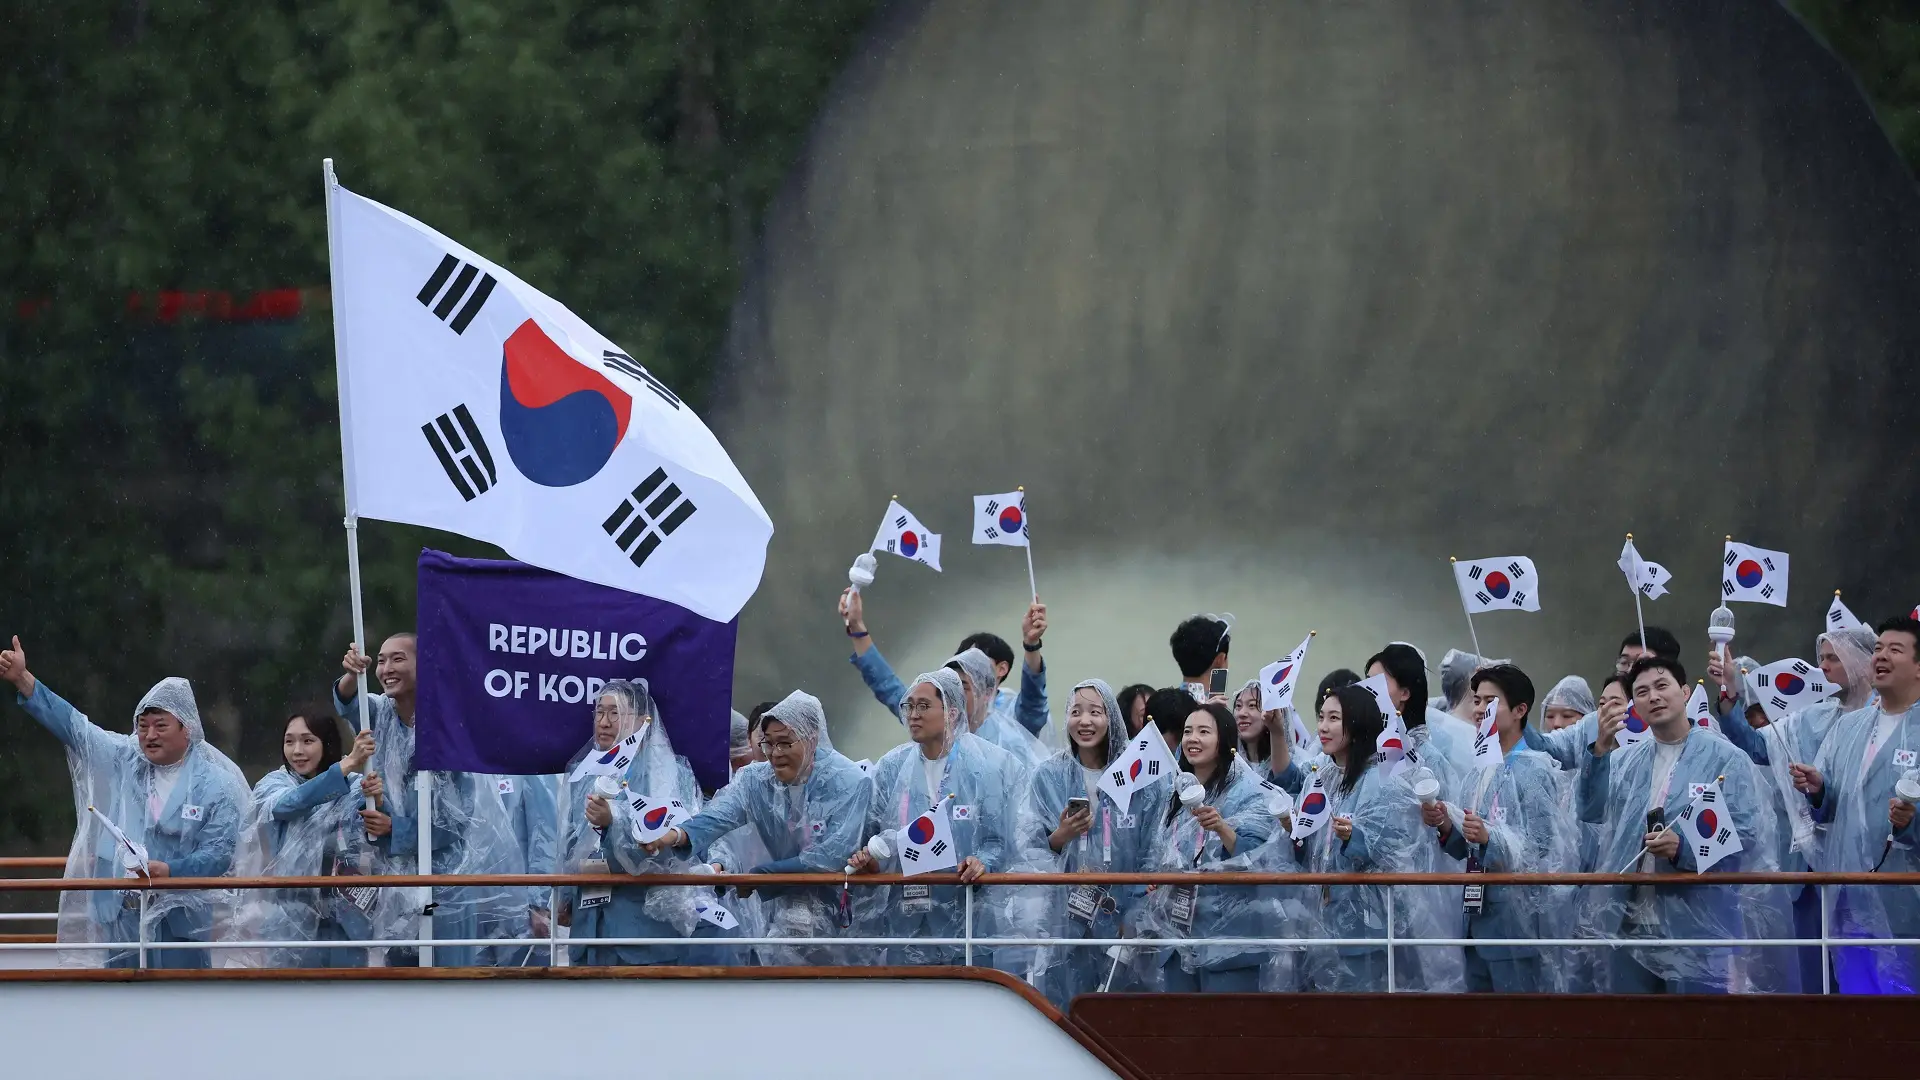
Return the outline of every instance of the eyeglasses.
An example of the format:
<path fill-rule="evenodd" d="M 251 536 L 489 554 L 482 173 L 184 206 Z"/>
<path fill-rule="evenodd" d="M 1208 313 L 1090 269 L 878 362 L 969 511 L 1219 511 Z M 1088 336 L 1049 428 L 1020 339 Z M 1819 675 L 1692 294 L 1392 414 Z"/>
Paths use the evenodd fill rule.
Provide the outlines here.
<path fill-rule="evenodd" d="M 944 710 L 941 703 L 923 700 L 914 700 L 910 699 L 901 703 L 901 711 L 908 715 L 922 715 Z"/>
<path fill-rule="evenodd" d="M 764 753 L 786 753 L 792 751 L 796 745 L 796 741 L 789 739 L 784 739 L 777 741 L 770 741 L 763 739 L 759 743 L 759 748 Z"/>

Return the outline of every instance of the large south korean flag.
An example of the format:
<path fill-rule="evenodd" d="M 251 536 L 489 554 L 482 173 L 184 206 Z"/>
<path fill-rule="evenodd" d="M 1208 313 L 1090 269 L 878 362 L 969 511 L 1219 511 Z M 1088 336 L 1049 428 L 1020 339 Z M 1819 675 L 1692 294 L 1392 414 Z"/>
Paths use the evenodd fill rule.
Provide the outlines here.
<path fill-rule="evenodd" d="M 716 621 L 731 621 L 758 586 L 772 529 L 768 515 L 721 445 L 696 414 L 641 363 L 563 306 L 483 257 L 405 215 L 340 188 L 327 167 L 332 278 L 347 514 L 439 528 L 494 543 L 520 560 L 576 578 L 665 600 Z"/>

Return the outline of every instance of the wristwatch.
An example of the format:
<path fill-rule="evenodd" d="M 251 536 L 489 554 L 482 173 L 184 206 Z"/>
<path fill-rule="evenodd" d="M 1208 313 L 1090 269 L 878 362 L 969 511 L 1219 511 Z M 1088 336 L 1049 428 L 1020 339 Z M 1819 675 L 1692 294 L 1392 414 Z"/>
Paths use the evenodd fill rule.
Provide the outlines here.
<path fill-rule="evenodd" d="M 1040 652 L 1043 647 L 1043 640 L 1037 641 L 1030 644 L 1023 642 L 1023 650 L 1028 653 L 1033 653 Z"/>

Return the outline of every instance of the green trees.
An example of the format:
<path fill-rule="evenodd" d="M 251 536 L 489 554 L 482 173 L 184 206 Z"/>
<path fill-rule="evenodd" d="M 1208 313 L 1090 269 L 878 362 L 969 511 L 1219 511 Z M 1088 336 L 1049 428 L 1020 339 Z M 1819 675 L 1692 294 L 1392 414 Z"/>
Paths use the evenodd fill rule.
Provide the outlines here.
<path fill-rule="evenodd" d="M 283 705 L 317 695 L 349 637 L 320 162 L 332 155 L 344 184 L 455 236 L 568 304 L 697 404 L 761 213 L 876 0 L 665 0 L 635 5 L 583 0 L 393 4 L 348 0 L 216 5 L 167 0 L 101 5 L 6 4 L 9 61 L 0 72 L 0 179 L 8 209 L 0 218 L 0 545 L 6 569 L 0 624 L 22 635 L 49 683 L 111 728 L 152 680 L 169 673 L 193 678 L 214 736 L 253 769 L 276 760 Z M 0 850 L 57 846 L 68 832 L 59 748 L 11 707 L 0 725 Z M 169 326 L 127 311 L 129 293 L 312 287 L 308 314 L 291 322 L 241 325 L 191 317 Z M 362 532 L 370 633 L 412 624 L 412 555 L 424 541 L 475 555 L 488 548 L 414 529 L 371 522 Z"/>

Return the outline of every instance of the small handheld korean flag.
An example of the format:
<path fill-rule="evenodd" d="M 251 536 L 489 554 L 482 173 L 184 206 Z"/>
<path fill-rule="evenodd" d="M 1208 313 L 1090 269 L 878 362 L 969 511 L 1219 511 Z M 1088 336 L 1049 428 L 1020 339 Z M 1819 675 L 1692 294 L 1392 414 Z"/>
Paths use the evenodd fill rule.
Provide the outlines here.
<path fill-rule="evenodd" d="M 1028 545 L 1027 521 L 1024 505 L 1024 492 L 1018 491 L 1012 493 L 974 496 L 973 543 L 1023 547 Z"/>
<path fill-rule="evenodd" d="M 1124 752 L 1108 768 L 1099 781 L 1099 788 L 1108 793 L 1125 813 L 1130 812 L 1130 803 L 1134 792 L 1176 771 L 1175 763 L 1155 721 L 1148 721 L 1133 738 Z"/>
<path fill-rule="evenodd" d="M 1836 591 L 1826 617 L 1826 630 L 1830 632 L 1864 627 L 1864 623 L 1843 603 L 1840 592 Z"/>
<path fill-rule="evenodd" d="M 644 794 L 630 791 L 629 800 L 633 813 L 633 834 L 640 843 L 650 843 L 663 837 L 670 829 L 692 816 L 682 802 L 677 799 L 657 799 Z"/>
<path fill-rule="evenodd" d="M 1782 607 L 1787 605 L 1790 560 L 1787 553 L 1758 548 L 1735 542 L 1729 538 L 1725 543 L 1722 577 L 1722 592 L 1725 600 L 1764 603 Z"/>
<path fill-rule="evenodd" d="M 948 814 L 948 802 L 954 797 L 950 794 L 938 804 L 912 820 L 900 833 L 902 874 L 909 876 L 957 868 L 958 862 Z"/>
<path fill-rule="evenodd" d="M 1534 612 L 1540 611 L 1537 574 L 1532 559 L 1525 557 L 1495 557 L 1453 563 L 1453 567 L 1463 604 L 1469 614 L 1498 610 L 1520 610 Z"/>
<path fill-rule="evenodd" d="M 701 898 L 695 901 L 694 910 L 696 916 L 722 930 L 730 930 L 740 926 L 737 918 L 725 907 L 710 899 Z"/>
<path fill-rule="evenodd" d="M 1710 699 L 1703 682 L 1697 683 L 1686 705 L 1686 714 L 1690 725 L 1697 728 L 1703 728 L 1717 732 L 1721 731 L 1719 722 L 1711 708 Z"/>
<path fill-rule="evenodd" d="M 940 572 L 940 536 L 927 529 L 915 516 L 896 501 L 891 501 L 870 550 L 890 553 L 928 566 Z"/>
<path fill-rule="evenodd" d="M 1263 711 L 1291 708 L 1302 665 L 1314 635 L 1310 633 L 1289 656 L 1263 667 L 1259 674 Z"/>
<path fill-rule="evenodd" d="M 589 754 L 578 763 L 569 775 L 569 782 L 578 782 L 587 776 L 608 775 L 622 775 L 632 762 L 645 735 L 647 726 L 643 723 L 639 728 L 606 751 Z"/>
<path fill-rule="evenodd" d="M 1693 849 L 1697 873 L 1703 873 L 1726 857 L 1743 851 L 1742 840 L 1733 825 L 1732 816 L 1725 803 L 1721 777 L 1709 784 L 1681 811 L 1678 829 L 1682 841 Z"/>
<path fill-rule="evenodd" d="M 1308 726 L 1299 710 L 1289 707 L 1283 711 L 1288 719 L 1295 752 L 1302 754 L 1316 753 L 1321 749 L 1316 735 Z"/>
<path fill-rule="evenodd" d="M 1640 557 L 1632 540 L 1628 539 L 1624 544 L 1617 564 L 1633 588 L 1637 590 L 1648 599 L 1656 599 L 1668 592 L 1666 586 L 1672 575 L 1660 564 L 1646 561 Z"/>
<path fill-rule="evenodd" d="M 1617 735 L 1618 746 L 1623 749 L 1643 741 L 1650 737 L 1649 725 L 1637 712 L 1637 704 L 1630 704 L 1624 719 L 1624 725 Z"/>
<path fill-rule="evenodd" d="M 1405 767 L 1412 754 L 1411 738 L 1402 718 L 1393 705 L 1385 674 L 1372 676 L 1358 684 L 1373 695 L 1385 718 L 1385 726 L 1376 741 L 1376 750 L 1382 757 L 1388 776 L 1396 775 Z"/>
<path fill-rule="evenodd" d="M 1311 777 L 1303 792 L 1302 797 L 1296 805 L 1290 837 L 1296 841 L 1304 840 L 1325 827 L 1329 820 L 1331 805 L 1326 793 L 1324 776 L 1315 765 Z"/>
<path fill-rule="evenodd" d="M 1839 691 L 1839 687 L 1826 681 L 1824 672 L 1803 660 L 1788 658 L 1747 673 L 1748 686 L 1754 700 L 1762 706 L 1770 722 L 1777 722 L 1789 715 Z"/>
<path fill-rule="evenodd" d="M 1502 760 L 1496 720 L 1499 700 L 1490 700 L 1479 718 L 1473 748 L 1473 762 L 1478 769 L 1498 768 Z"/>

